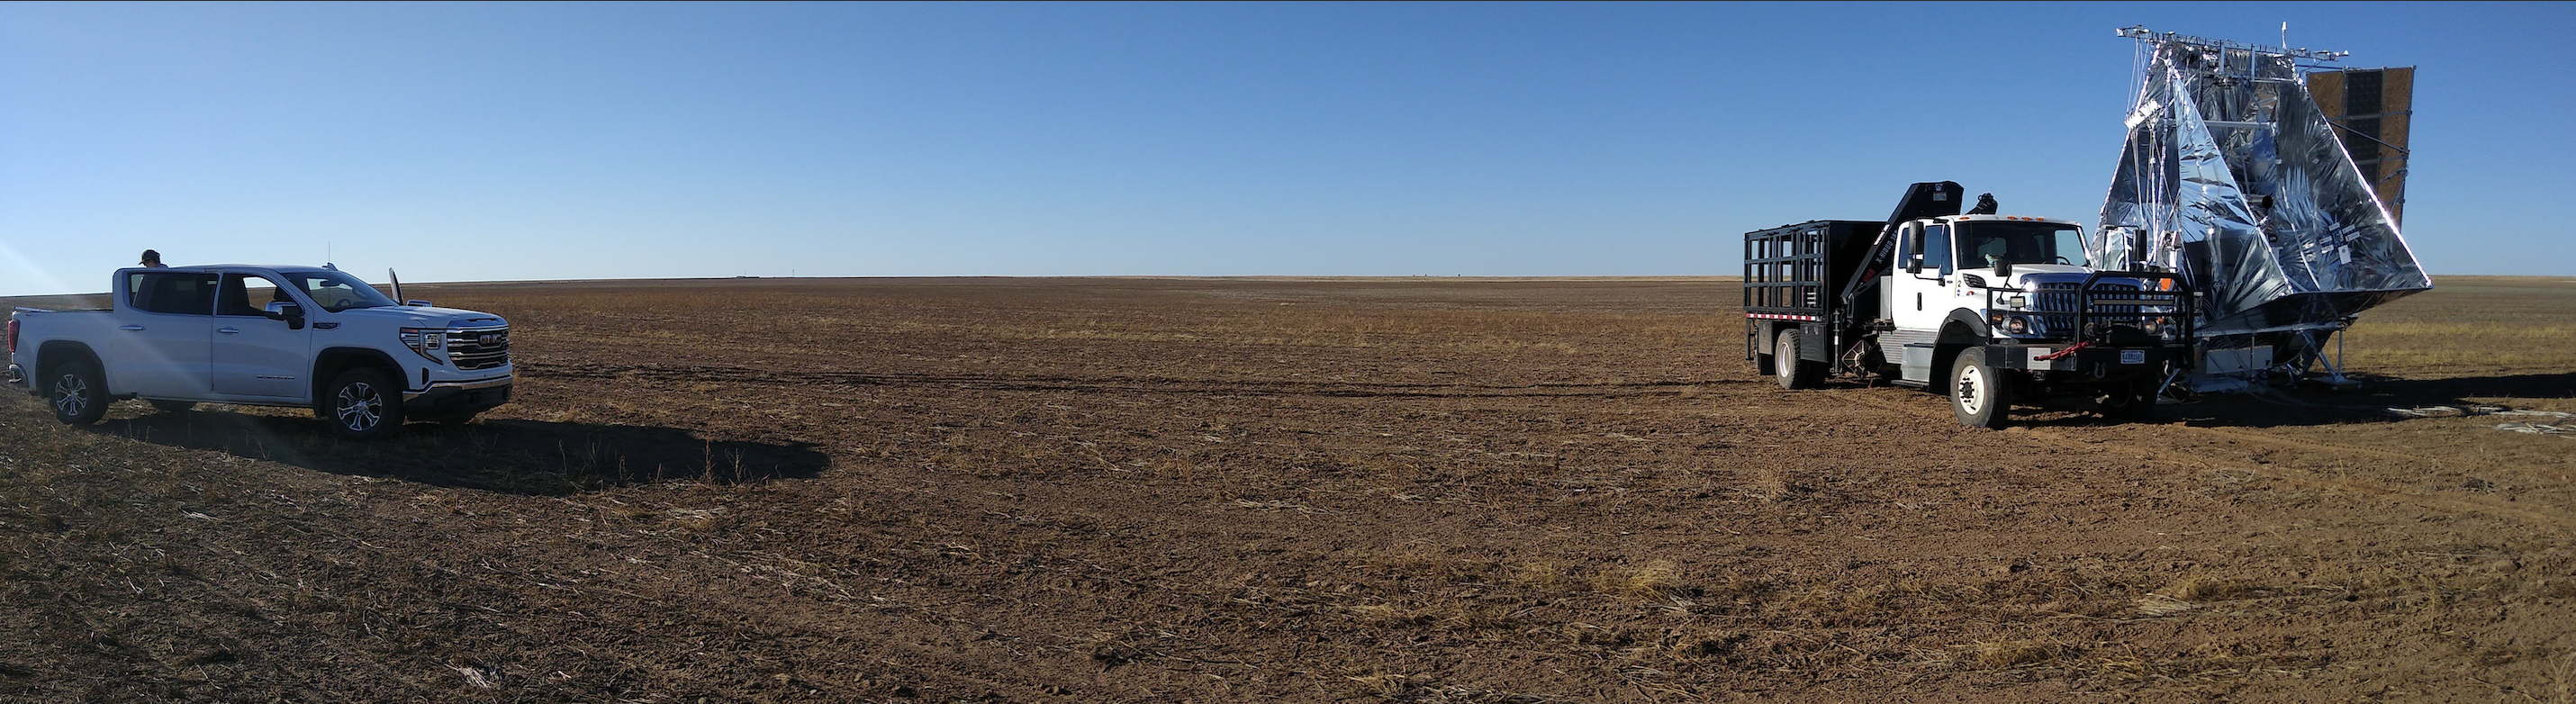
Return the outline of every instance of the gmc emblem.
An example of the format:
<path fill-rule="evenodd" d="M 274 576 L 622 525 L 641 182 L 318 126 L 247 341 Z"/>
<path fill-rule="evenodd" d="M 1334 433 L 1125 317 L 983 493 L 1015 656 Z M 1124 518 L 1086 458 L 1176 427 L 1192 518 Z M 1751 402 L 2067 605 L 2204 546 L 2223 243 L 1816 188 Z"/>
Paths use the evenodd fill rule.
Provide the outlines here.
<path fill-rule="evenodd" d="M 479 335 L 478 340 L 478 344 L 482 346 L 493 346 L 499 344 L 503 338 L 500 333 L 484 333 Z"/>

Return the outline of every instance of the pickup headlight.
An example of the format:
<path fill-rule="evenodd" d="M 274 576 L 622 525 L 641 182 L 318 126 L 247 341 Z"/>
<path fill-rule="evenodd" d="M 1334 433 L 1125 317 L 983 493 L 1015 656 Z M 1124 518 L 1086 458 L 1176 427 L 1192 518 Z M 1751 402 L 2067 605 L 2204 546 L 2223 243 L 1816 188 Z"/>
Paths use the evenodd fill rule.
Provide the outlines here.
<path fill-rule="evenodd" d="M 401 339 L 405 345 L 424 358 L 436 363 L 445 363 L 440 355 L 433 353 L 443 347 L 445 335 L 445 329 L 404 327 L 399 329 Z"/>

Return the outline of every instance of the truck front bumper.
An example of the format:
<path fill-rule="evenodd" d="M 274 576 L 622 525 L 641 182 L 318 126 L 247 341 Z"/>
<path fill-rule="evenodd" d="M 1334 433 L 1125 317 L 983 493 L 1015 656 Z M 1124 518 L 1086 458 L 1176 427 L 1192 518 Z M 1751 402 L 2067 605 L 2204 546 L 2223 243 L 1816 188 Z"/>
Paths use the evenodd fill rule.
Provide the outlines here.
<path fill-rule="evenodd" d="M 2051 373 L 2052 377 L 2114 381 L 2150 375 L 2161 377 L 2176 365 L 2188 365 L 2188 347 L 2117 347 L 2087 346 L 2059 356 L 2069 346 L 2062 344 L 1995 344 L 1986 346 L 1988 363 L 1999 368 Z"/>
<path fill-rule="evenodd" d="M 417 391 L 405 391 L 403 405 L 406 416 L 426 418 L 472 414 L 507 403 L 515 377 L 505 376 L 499 378 L 465 381 L 441 381 L 430 384 L 428 388 Z"/>

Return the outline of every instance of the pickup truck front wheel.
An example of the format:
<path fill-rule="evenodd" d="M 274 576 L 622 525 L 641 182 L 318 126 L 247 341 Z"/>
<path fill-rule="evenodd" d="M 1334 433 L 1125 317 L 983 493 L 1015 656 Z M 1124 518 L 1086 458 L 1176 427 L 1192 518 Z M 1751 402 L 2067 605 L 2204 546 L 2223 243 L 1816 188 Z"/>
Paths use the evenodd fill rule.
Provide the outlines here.
<path fill-rule="evenodd" d="M 402 424 L 402 405 L 399 387 L 395 386 L 391 377 L 375 369 L 360 368 L 341 372 L 326 386 L 321 401 L 316 407 L 316 414 L 337 434 L 352 439 L 373 439 L 390 433 Z"/>
<path fill-rule="evenodd" d="M 107 397 L 103 374 L 95 363 L 85 360 L 77 360 L 61 364 L 52 374 L 47 384 L 46 397 L 57 419 L 67 424 L 78 425 L 91 424 L 102 418 L 111 399 Z"/>

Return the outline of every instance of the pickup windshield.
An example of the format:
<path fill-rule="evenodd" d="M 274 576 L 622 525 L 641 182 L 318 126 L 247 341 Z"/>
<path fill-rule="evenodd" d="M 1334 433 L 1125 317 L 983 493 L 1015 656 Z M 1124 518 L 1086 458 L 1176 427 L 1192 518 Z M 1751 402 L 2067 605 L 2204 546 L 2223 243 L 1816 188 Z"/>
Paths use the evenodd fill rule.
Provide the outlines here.
<path fill-rule="evenodd" d="M 1960 267 L 1990 267 L 2001 262 L 2020 264 L 2085 264 L 2081 240 L 2082 231 L 2078 226 L 2051 223 L 2006 221 L 1970 221 L 1957 223 Z"/>
<path fill-rule="evenodd" d="M 336 312 L 356 308 L 389 307 L 399 305 L 369 285 L 342 272 L 324 271 L 320 272 L 296 272 L 284 274 L 292 286 L 300 289 L 325 311 Z"/>

